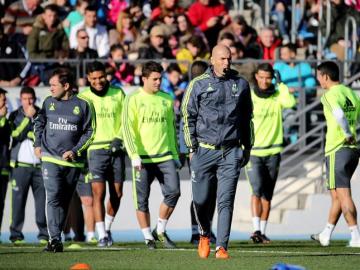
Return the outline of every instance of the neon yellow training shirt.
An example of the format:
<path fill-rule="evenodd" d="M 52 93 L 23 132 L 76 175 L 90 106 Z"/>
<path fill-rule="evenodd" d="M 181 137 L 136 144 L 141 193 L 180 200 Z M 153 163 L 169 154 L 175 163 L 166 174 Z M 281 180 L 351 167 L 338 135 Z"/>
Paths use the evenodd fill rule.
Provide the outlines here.
<path fill-rule="evenodd" d="M 253 118 L 255 141 L 250 155 L 263 157 L 276 154 L 282 151 L 283 145 L 283 131 L 282 110 L 285 108 L 292 108 L 296 103 L 294 96 L 289 92 L 288 87 L 282 83 L 277 85 L 276 86 L 277 90 L 274 94 L 267 98 L 261 98 L 256 95 L 252 89 L 251 93 L 253 104 Z"/>
<path fill-rule="evenodd" d="M 325 118 L 326 118 L 327 128 L 325 150 L 325 156 L 329 155 L 345 145 L 346 136 L 344 131 L 339 124 L 333 114 L 334 109 L 341 109 L 344 113 L 347 121 L 349 125 L 350 131 L 356 140 L 356 127 L 359 116 L 360 110 L 360 100 L 356 93 L 349 88 L 343 85 L 339 84 L 333 86 L 326 92 L 325 92 L 321 98 L 321 101 L 323 105 Z M 355 148 L 357 145 L 347 145 L 345 146 Z"/>
<path fill-rule="evenodd" d="M 149 94 L 145 92 L 143 88 L 140 88 L 130 95 L 126 96 L 125 101 L 122 119 L 123 123 L 123 137 L 128 154 L 131 160 L 141 159 L 142 163 L 152 163 L 161 162 L 173 159 L 178 159 L 178 152 L 175 125 L 175 120 L 173 108 L 173 101 L 170 95 L 160 91 L 154 94 Z"/>
<path fill-rule="evenodd" d="M 95 109 L 96 115 L 96 130 L 94 139 L 92 143 L 89 148 L 89 150 L 96 149 L 100 149 L 109 148 L 110 145 L 114 138 L 122 139 L 122 134 L 121 129 L 122 123 L 121 118 L 123 106 L 125 95 L 122 89 L 117 87 L 109 86 L 107 93 L 103 96 L 99 96 L 95 94 L 88 88 L 81 92 L 79 95 L 92 103 Z"/>

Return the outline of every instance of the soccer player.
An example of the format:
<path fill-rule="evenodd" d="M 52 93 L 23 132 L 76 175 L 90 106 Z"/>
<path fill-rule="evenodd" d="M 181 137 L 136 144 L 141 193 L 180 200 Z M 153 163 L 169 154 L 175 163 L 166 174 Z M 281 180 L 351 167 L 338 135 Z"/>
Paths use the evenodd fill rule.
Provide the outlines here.
<path fill-rule="evenodd" d="M 133 179 L 134 199 L 138 222 L 145 238 L 145 242 L 149 249 L 156 248 L 155 240 L 161 241 L 165 248 L 176 248 L 175 244 L 171 241 L 166 232 L 166 226 L 169 219 L 174 210 L 180 195 L 180 183 L 178 174 L 176 168 L 180 166 L 178 153 L 173 104 L 173 98 L 160 90 L 162 68 L 160 64 L 149 60 L 143 67 L 142 72 L 143 87 L 126 97 L 122 119 L 124 127 L 123 129 L 125 145 L 133 167 Z M 157 178 L 161 186 L 164 199 L 160 206 L 158 220 L 156 228 L 151 232 L 148 200 L 150 193 L 150 187 L 155 177 Z"/>
<path fill-rule="evenodd" d="M 5 199 L 6 195 L 9 176 L 9 148 L 11 133 L 10 126 L 7 117 L 6 95 L 7 91 L 1 88 L 0 89 L 0 236 L 1 234 L 1 228 Z M 1 238 L 0 241 L 1 243 Z"/>
<path fill-rule="evenodd" d="M 265 234 L 268 219 L 271 207 L 271 202 L 278 174 L 281 157 L 280 153 L 283 147 L 283 136 L 282 109 L 293 107 L 296 103 L 294 96 L 290 94 L 288 87 L 284 83 L 277 84 L 273 84 L 274 72 L 272 65 L 266 63 L 258 66 L 255 75 L 255 84 L 251 92 L 253 104 L 253 118 L 255 139 L 250 158 L 245 171 L 251 186 L 252 191 L 251 202 L 251 209 L 254 232 L 250 238 L 255 243 L 269 243 L 270 239 Z"/>
<path fill-rule="evenodd" d="M 323 246 L 328 246 L 330 243 L 331 235 L 342 212 L 351 233 L 351 238 L 348 247 L 360 247 L 360 238 L 359 229 L 357 223 L 357 211 L 351 195 L 351 185 L 350 181 L 355 170 L 358 164 L 359 156 L 356 137 L 356 127 L 359 120 L 360 112 L 360 99 L 354 91 L 340 83 L 339 69 L 336 63 L 328 61 L 321 64 L 317 67 L 317 78 L 322 88 L 326 90 L 321 99 L 323 105 L 327 126 L 325 149 L 326 164 L 327 172 L 327 187 L 330 191 L 331 197 L 331 205 L 328 218 L 328 222 L 322 232 L 318 234 L 311 235 L 312 239 L 318 241 Z"/>
<path fill-rule="evenodd" d="M 125 153 L 123 150 L 123 146 L 121 128 L 122 124 L 121 117 L 125 95 L 122 89 L 117 87 L 113 87 L 106 79 L 106 74 L 105 67 L 102 63 L 95 61 L 88 66 L 87 75 L 90 86 L 78 95 L 92 102 L 95 108 L 97 129 L 96 128 L 94 139 L 88 150 L 89 181 L 91 182 L 93 195 L 93 204 L 95 224 L 99 239 L 98 244 L 99 247 L 107 247 L 112 245 L 113 241 L 110 229 L 120 205 L 123 188 L 123 182 L 125 178 Z M 110 197 L 107 203 L 106 214 L 104 203 L 106 188 L 106 180 L 108 183 Z"/>
<path fill-rule="evenodd" d="M 35 141 L 34 143 L 36 156 L 42 160 L 42 171 L 46 193 L 46 200 L 47 224 L 50 239 L 44 251 L 51 252 L 63 252 L 63 246 L 61 240 L 61 236 L 68 210 L 68 207 L 77 183 L 81 169 L 84 165 L 84 161 L 85 151 L 93 139 L 93 132 L 95 128 L 95 122 L 93 116 L 93 107 L 89 102 L 75 95 L 73 91 L 74 83 L 74 79 L 72 73 L 66 69 L 56 69 L 50 77 L 50 87 L 51 95 L 44 100 L 42 107 L 35 119 Z"/>
<path fill-rule="evenodd" d="M 184 123 L 184 133 L 185 141 L 190 153 L 192 190 L 193 200 L 200 231 L 200 239 L 198 247 L 198 254 L 200 258 L 208 258 L 210 251 L 210 224 L 209 205 L 212 200 L 217 199 L 218 219 L 216 249 L 216 259 L 228 259 L 229 255 L 227 250 L 228 246 L 236 188 L 241 168 L 248 162 L 253 141 L 252 130 L 252 103 L 249 85 L 246 80 L 238 76 L 236 72 L 230 69 L 231 61 L 231 53 L 229 48 L 223 45 L 218 45 L 213 48 L 210 68 L 202 75 L 192 80 L 183 99 L 182 112 Z M 216 188 L 217 192 L 213 192 Z"/>
<path fill-rule="evenodd" d="M 41 243 L 46 243 L 48 240 L 48 235 L 45 212 L 45 190 L 41 170 L 40 159 L 35 156 L 33 144 L 34 136 L 33 127 L 34 129 L 34 119 L 39 109 L 35 104 L 36 98 L 34 89 L 30 87 L 23 87 L 20 92 L 20 97 L 21 107 L 10 114 L 9 121 L 12 131 L 11 164 L 12 169 L 11 174 L 11 185 L 12 189 L 11 204 L 12 209 L 10 230 L 10 241 L 14 243 L 20 243 L 24 242 L 24 236 L 22 232 L 24 221 L 26 204 L 30 187 L 33 193 L 35 202 L 35 217 L 37 226 L 39 230 L 38 238 Z"/>

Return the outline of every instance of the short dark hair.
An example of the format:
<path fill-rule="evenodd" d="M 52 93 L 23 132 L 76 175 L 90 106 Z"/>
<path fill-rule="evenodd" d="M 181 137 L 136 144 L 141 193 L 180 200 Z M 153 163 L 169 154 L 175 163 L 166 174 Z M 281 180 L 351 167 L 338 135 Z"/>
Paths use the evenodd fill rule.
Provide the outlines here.
<path fill-rule="evenodd" d="M 97 12 L 97 7 L 94 5 L 90 5 L 85 8 L 85 13 L 86 11 Z"/>
<path fill-rule="evenodd" d="M 75 86 L 75 79 L 72 72 L 67 68 L 57 68 L 52 74 L 50 78 L 57 76 L 58 76 L 59 82 L 64 86 L 67 82 L 70 86 L 70 89 L 73 89 Z"/>
<path fill-rule="evenodd" d="M 44 13 L 46 10 L 49 10 L 57 14 L 59 13 L 59 10 L 57 5 L 55 4 L 48 4 L 50 5 L 46 5 L 44 9 Z"/>
<path fill-rule="evenodd" d="M 335 62 L 331 61 L 327 61 L 322 63 L 317 67 L 317 69 L 321 75 L 325 75 L 329 76 L 330 79 L 335 82 L 340 80 L 340 71 L 338 66 Z"/>
<path fill-rule="evenodd" d="M 209 66 L 207 62 L 199 60 L 195 61 L 194 61 L 191 66 L 191 79 L 193 79 L 198 76 L 202 75 L 206 70 L 208 67 Z"/>
<path fill-rule="evenodd" d="M 235 42 L 235 37 L 232 33 L 228 32 L 224 32 L 220 37 L 220 40 L 228 39 L 234 42 Z"/>
<path fill-rule="evenodd" d="M 162 68 L 161 64 L 154 61 L 149 61 L 144 64 L 142 68 L 142 77 L 148 78 L 152 72 L 156 72 L 161 73 L 163 72 L 163 68 Z"/>
<path fill-rule="evenodd" d="M 181 70 L 178 64 L 176 63 L 172 63 L 167 67 L 166 71 L 167 73 L 171 73 L 171 72 L 175 71 L 179 73 L 181 73 Z"/>
<path fill-rule="evenodd" d="M 193 35 L 193 36 L 189 38 L 186 42 L 186 43 L 190 43 L 191 44 L 195 47 L 201 49 L 199 50 L 204 50 L 206 47 L 206 45 L 203 40 L 202 37 L 195 35 Z"/>
<path fill-rule="evenodd" d="M 124 47 L 120 44 L 113 44 L 110 48 L 110 53 L 111 53 L 117 50 L 123 50 L 121 51 L 125 52 Z"/>
<path fill-rule="evenodd" d="M 296 45 L 292 43 L 289 43 L 284 45 L 280 48 L 287 48 L 292 52 L 296 54 L 297 52 L 297 47 Z"/>
<path fill-rule="evenodd" d="M 271 76 L 274 77 L 275 72 L 271 64 L 267 63 L 263 63 L 259 65 L 256 70 L 256 72 L 257 74 L 260 70 L 263 71 L 271 73 Z"/>
<path fill-rule="evenodd" d="M 35 92 L 33 88 L 28 86 L 23 86 L 20 91 L 20 96 L 24 94 L 31 94 L 35 99 L 36 97 L 36 96 Z"/>
<path fill-rule="evenodd" d="M 6 90 L 0 87 L 0 94 L 4 94 L 4 95 L 8 93 Z"/>
<path fill-rule="evenodd" d="M 104 64 L 98 61 L 95 61 L 91 63 L 87 66 L 87 74 L 89 74 L 96 71 L 103 71 L 104 73 L 106 72 L 106 68 Z"/>

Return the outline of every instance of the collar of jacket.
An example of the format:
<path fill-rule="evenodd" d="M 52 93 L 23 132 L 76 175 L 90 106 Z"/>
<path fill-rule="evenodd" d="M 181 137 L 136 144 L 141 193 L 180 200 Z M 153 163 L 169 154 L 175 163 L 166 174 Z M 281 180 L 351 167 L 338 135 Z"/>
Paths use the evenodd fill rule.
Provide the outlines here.
<path fill-rule="evenodd" d="M 267 98 L 273 95 L 276 91 L 274 84 L 270 84 L 272 85 L 267 89 L 264 91 L 265 90 L 260 90 L 257 84 L 255 84 L 254 87 L 254 93 L 260 98 Z"/>
<path fill-rule="evenodd" d="M 90 87 L 91 92 L 98 96 L 102 97 L 106 95 L 109 89 L 110 84 L 108 82 L 105 87 L 102 91 L 98 91 L 91 86 Z"/>

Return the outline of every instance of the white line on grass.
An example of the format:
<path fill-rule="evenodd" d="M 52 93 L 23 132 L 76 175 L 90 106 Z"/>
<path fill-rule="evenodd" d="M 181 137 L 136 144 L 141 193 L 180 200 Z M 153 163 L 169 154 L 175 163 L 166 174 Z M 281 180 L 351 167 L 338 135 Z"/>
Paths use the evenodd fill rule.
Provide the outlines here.
<path fill-rule="evenodd" d="M 293 254 L 298 255 L 313 255 L 317 256 L 330 255 L 360 255 L 360 252 L 343 252 L 345 253 L 334 252 L 300 251 L 289 251 L 267 250 L 252 250 L 234 249 L 230 249 L 230 253 L 235 252 L 239 253 L 270 254 L 280 254 L 289 255 Z M 91 250 L 98 251 L 128 251 L 143 250 L 147 250 L 144 248 L 139 248 L 133 247 L 135 248 L 125 247 L 109 247 L 105 248 L 91 247 L 71 248 L 65 247 L 64 250 L 68 252 L 71 251 L 93 251 Z M 0 246 L 0 249 L 17 249 L 21 248 L 26 249 L 38 249 L 42 247 L 30 246 L 23 246 L 25 247 L 17 246 Z M 174 252 L 178 251 L 195 252 L 198 250 L 196 249 L 192 249 L 182 248 L 172 249 L 158 248 L 159 251 L 167 251 Z M 213 248 L 211 251 L 214 252 Z"/>

